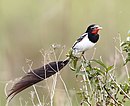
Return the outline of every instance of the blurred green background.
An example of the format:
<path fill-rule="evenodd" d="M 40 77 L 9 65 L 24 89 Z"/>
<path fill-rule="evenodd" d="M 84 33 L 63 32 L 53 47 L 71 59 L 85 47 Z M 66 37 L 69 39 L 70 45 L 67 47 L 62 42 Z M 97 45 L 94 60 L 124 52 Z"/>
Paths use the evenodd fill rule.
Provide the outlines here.
<path fill-rule="evenodd" d="M 67 46 L 63 54 L 61 59 L 64 59 L 66 53 L 70 48 L 73 44 L 76 39 L 84 32 L 87 26 L 93 23 L 97 23 L 103 27 L 103 29 L 100 33 L 100 40 L 96 46 L 97 47 L 95 58 L 99 58 L 101 55 L 105 61 L 110 64 L 114 57 L 114 47 L 115 43 L 113 38 L 118 36 L 120 32 L 122 39 L 126 39 L 127 32 L 130 28 L 130 1 L 128 0 L 122 1 L 124 0 L 79 0 L 81 1 L 75 0 L 0 0 L 0 106 L 4 106 L 6 101 L 4 91 L 5 84 L 9 81 L 24 75 L 24 72 L 22 71 L 22 67 L 27 65 L 25 59 L 30 59 L 34 62 L 33 67 L 34 68 L 41 66 L 42 57 L 39 51 L 42 48 L 46 50 L 49 49 L 50 45 L 56 43 Z M 76 83 L 75 73 L 66 68 L 61 73 L 64 80 L 70 92 L 72 89 L 77 87 L 77 81 Z M 9 106 L 20 106 L 18 99 L 19 98 L 15 98 Z M 93 49 L 86 53 L 86 57 L 89 59 L 92 55 Z M 58 88 L 62 91 L 63 84 L 59 84 Z M 26 96 L 29 95 L 26 91 L 24 92 Z M 64 89 L 62 95 L 62 97 L 64 93 Z M 63 104 L 59 106 L 64 106 Z M 41 91 L 44 92 L 44 90 Z"/>

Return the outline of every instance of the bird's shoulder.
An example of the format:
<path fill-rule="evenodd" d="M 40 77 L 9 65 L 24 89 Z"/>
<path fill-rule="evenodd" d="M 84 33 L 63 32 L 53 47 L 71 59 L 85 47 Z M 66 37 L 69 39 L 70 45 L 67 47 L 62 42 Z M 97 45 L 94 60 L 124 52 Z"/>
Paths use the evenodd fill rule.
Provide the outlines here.
<path fill-rule="evenodd" d="M 88 35 L 88 33 L 85 33 L 81 35 L 77 40 L 77 42 L 80 42 L 84 37 Z"/>
<path fill-rule="evenodd" d="M 85 33 L 83 34 L 77 39 L 72 48 L 79 42 L 83 40 L 83 38 L 87 36 L 88 34 L 89 33 Z"/>

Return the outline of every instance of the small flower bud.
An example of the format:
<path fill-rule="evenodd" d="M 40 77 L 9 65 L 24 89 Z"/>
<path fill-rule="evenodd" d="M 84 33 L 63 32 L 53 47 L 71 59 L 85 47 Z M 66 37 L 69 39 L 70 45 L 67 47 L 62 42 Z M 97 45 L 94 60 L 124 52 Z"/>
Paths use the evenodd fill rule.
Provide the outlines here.
<path fill-rule="evenodd" d="M 128 36 L 127 39 L 127 41 L 130 41 L 130 36 Z"/>
<path fill-rule="evenodd" d="M 129 29 L 128 34 L 127 41 L 130 41 L 130 31 Z"/>
<path fill-rule="evenodd" d="M 128 32 L 128 36 L 130 37 L 130 29 Z"/>

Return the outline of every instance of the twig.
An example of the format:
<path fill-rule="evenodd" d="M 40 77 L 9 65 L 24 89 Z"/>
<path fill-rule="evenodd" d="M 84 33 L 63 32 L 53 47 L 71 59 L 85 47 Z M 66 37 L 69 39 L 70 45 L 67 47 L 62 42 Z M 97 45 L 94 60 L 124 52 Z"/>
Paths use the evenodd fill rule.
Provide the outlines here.
<path fill-rule="evenodd" d="M 87 95 L 87 97 L 89 95 L 87 85 L 86 81 L 86 77 L 87 76 L 83 75 L 82 76 L 84 82 L 85 92 Z M 90 100 L 89 96 L 88 98 L 87 103 L 89 106 L 91 106 Z M 83 69 L 82 71 L 84 71 Z M 84 100 L 84 102 L 85 102 L 85 101 Z"/>
<path fill-rule="evenodd" d="M 66 92 L 68 97 L 69 103 L 70 101 L 70 106 L 72 106 L 72 104 L 70 96 L 66 85 L 63 79 L 62 78 L 60 73 L 58 71 L 58 74 L 62 82 Z M 64 45 L 62 48 L 62 51 L 61 51 L 59 56 L 58 59 L 59 60 L 64 51 L 65 47 Z"/>
<path fill-rule="evenodd" d="M 96 48 L 95 47 L 92 55 L 91 60 L 93 60 L 96 52 Z"/>
<path fill-rule="evenodd" d="M 120 86 L 114 79 L 111 75 L 111 74 L 108 73 L 108 74 L 111 78 L 113 81 L 124 94 L 130 101 L 130 96 L 125 93 L 127 92 L 124 92 L 124 91 Z"/>
<path fill-rule="evenodd" d="M 42 61 L 45 71 L 45 77 L 46 75 L 46 70 L 45 66 L 46 54 L 47 56 L 46 52 L 44 55 L 42 51 L 43 51 L 43 50 L 44 49 L 40 50 L 41 55 L 42 53 L 43 59 L 43 63 Z M 48 83 L 48 82 L 45 78 L 45 82 L 47 86 L 48 91 L 50 94 L 50 89 Z"/>
<path fill-rule="evenodd" d="M 53 101 L 54 95 L 55 91 L 54 93 L 56 87 L 57 79 L 57 74 L 56 72 L 55 79 L 54 78 L 53 83 L 51 95 L 50 100 L 51 98 L 51 106 L 53 106 Z M 56 63 L 58 63 L 58 62 L 55 52 L 55 48 L 52 47 L 54 56 Z M 57 69 L 59 72 L 58 64 L 55 65 L 57 65 Z"/>
<path fill-rule="evenodd" d="M 121 47 L 121 45 L 119 50 L 117 47 L 115 47 L 121 55 L 124 63 L 125 63 L 125 58 L 123 54 L 123 52 Z M 130 78 L 127 65 L 123 66 L 125 67 L 125 69 L 128 79 Z M 122 41 L 119 33 L 119 41 L 120 45 L 122 42 L 120 41 Z"/>
<path fill-rule="evenodd" d="M 35 93 L 40 106 L 42 106 L 42 103 L 41 102 L 37 91 L 35 85 L 33 85 L 33 88 Z M 33 64 L 33 62 L 30 63 L 32 64 L 28 64 L 29 68 L 29 70 L 33 71 L 32 70 L 32 68 L 31 68 Z"/>
<path fill-rule="evenodd" d="M 22 104 L 22 98 L 21 97 L 19 98 L 20 106 L 24 106 Z"/>
<path fill-rule="evenodd" d="M 51 106 L 53 106 L 53 101 L 55 90 L 57 82 L 57 74 L 56 72 L 55 78 L 54 78 L 52 87 L 50 101 L 51 99 Z"/>
<path fill-rule="evenodd" d="M 59 76 L 63 84 L 68 97 L 70 104 L 70 106 L 72 106 L 72 104 L 70 96 L 66 85 L 64 81 L 61 76 L 60 74 Z"/>
<path fill-rule="evenodd" d="M 116 104 L 120 105 L 124 106 L 123 105 L 118 103 L 118 101 L 114 98 L 112 96 L 107 90 L 105 86 L 105 84 L 103 87 L 107 93 L 110 98 L 113 99 Z"/>

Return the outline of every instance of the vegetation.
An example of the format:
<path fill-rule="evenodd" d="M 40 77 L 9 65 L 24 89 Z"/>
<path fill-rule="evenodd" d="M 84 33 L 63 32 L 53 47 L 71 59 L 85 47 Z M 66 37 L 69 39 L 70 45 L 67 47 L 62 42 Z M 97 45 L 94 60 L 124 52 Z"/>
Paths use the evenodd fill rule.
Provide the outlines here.
<path fill-rule="evenodd" d="M 72 56 L 71 51 L 66 55 L 71 58 L 71 60 L 69 66 L 71 70 L 75 72 L 76 78 L 81 77 L 82 77 L 80 80 L 81 85 L 80 88 L 78 88 L 74 94 L 74 95 L 79 96 L 79 103 L 76 105 L 85 106 L 125 106 L 125 103 L 129 103 L 130 99 L 130 79 L 128 71 L 127 65 L 130 60 L 129 59 L 130 45 L 130 41 L 124 41 L 122 44 L 120 37 L 119 38 L 119 44 L 121 45 L 120 48 L 115 47 L 116 50 L 121 53 L 121 57 L 122 57 L 124 61 L 124 66 L 122 63 L 122 67 L 125 67 L 123 71 L 127 72 L 126 73 L 125 75 L 126 79 L 125 81 L 121 82 L 118 81 L 118 78 L 115 71 L 119 68 L 117 66 L 116 68 L 117 62 L 116 58 L 114 61 L 115 61 L 114 64 L 110 65 L 106 64 L 103 60 L 101 56 L 100 59 L 95 59 L 94 56 L 96 51 L 94 51 L 92 58 L 89 60 L 87 60 L 81 56 L 81 58 L 79 59 L 75 57 Z M 63 79 L 59 72 L 55 76 L 55 78 L 53 75 L 53 82 L 51 87 L 48 86 L 48 89 L 50 97 L 50 101 L 47 103 L 46 102 L 44 98 L 42 102 L 36 88 L 40 86 L 36 85 L 33 85 L 33 89 L 30 94 L 31 94 L 30 98 L 33 105 L 33 106 L 37 105 L 35 104 L 35 100 L 37 97 L 38 105 L 39 106 L 43 106 L 47 104 L 52 106 L 54 105 L 54 97 L 56 90 L 56 86 L 58 78 L 59 76 L 59 78 L 63 84 L 67 96 L 65 97 L 67 98 L 69 102 L 68 103 L 69 106 L 73 106 L 74 105 L 72 99 L 68 90 L 66 84 Z M 58 61 L 60 57 L 63 52 L 64 48 L 59 45 L 52 45 L 51 48 L 51 54 L 53 54 L 55 59 Z M 33 69 L 31 68 L 33 63 L 28 60 L 27 62 L 28 64 L 29 70 Z M 56 54 L 60 49 L 61 48 L 62 48 L 60 54 L 58 58 L 57 59 Z M 41 54 L 45 57 L 46 53 L 45 55 L 41 49 Z M 126 52 L 126 58 L 124 55 L 123 51 Z M 21 102 L 21 98 L 20 100 L 21 106 L 23 106 L 23 104 Z M 26 102 L 26 105 L 28 105 L 28 102 Z M 7 104 L 8 106 L 8 101 Z"/>
<path fill-rule="evenodd" d="M 123 83 L 119 82 L 117 77 L 115 74 L 116 67 L 116 63 L 112 65 L 108 65 L 101 59 L 103 58 L 97 59 L 92 59 L 87 61 L 83 59 L 82 58 L 78 65 L 76 64 L 77 62 L 77 58 L 71 57 L 71 55 L 70 55 L 72 67 L 71 65 L 70 68 L 73 71 L 75 71 L 77 76 L 81 76 L 83 78 L 83 82 L 82 87 L 77 93 L 81 98 L 81 106 L 85 106 L 83 105 L 86 104 L 89 106 L 125 106 L 123 105 L 126 101 L 130 101 L 130 79 L 128 71 L 128 69 L 126 68 L 124 71 L 126 70 L 126 74 L 127 80 L 124 82 Z M 127 56 L 124 62 L 124 66 L 122 64 L 122 67 L 128 67 L 127 66 L 127 64 L 130 60 L 130 41 L 126 41 L 121 44 L 122 48 L 118 49 L 119 48 L 116 48 L 121 54 L 124 60 L 124 54 L 123 56 L 122 50 L 127 53 Z M 115 59 L 114 61 L 116 61 Z"/>
<path fill-rule="evenodd" d="M 10 102 L 8 106 L 35 106 L 40 105 L 49 106 L 51 102 L 55 106 L 79 106 L 80 104 L 87 105 L 87 102 L 89 100 L 92 105 L 98 101 L 101 103 L 105 103 L 105 100 L 101 102 L 102 98 L 106 99 L 110 99 L 110 103 L 118 105 L 114 100 L 121 104 L 125 106 L 130 106 L 130 100 L 125 96 L 125 102 L 122 101 L 125 95 L 124 93 L 120 94 L 122 88 L 127 95 L 129 94 L 124 90 L 125 86 L 129 85 L 130 63 L 127 58 L 129 57 L 128 52 L 123 50 L 126 45 L 120 46 L 127 35 L 127 31 L 130 29 L 130 25 L 129 21 L 130 17 L 130 5 L 130 0 L 125 0 L 125 2 L 120 0 L 84 0 L 80 1 L 76 0 L 10 0 L 0 0 L 0 67 L 0 106 L 5 106 L 6 102 L 6 97 L 4 91 L 4 87 L 8 84 L 6 91 L 11 87 L 13 83 L 27 72 L 30 68 L 34 69 L 43 65 L 51 61 L 66 59 L 65 54 L 70 48 L 73 44 L 76 39 L 84 32 L 86 27 L 92 23 L 96 23 L 102 26 L 104 28 L 100 33 L 100 39 L 95 48 L 90 50 L 86 52 L 85 56 L 87 60 L 81 58 L 77 63 L 76 67 L 73 71 L 69 70 L 74 68 L 73 64 L 70 64 L 70 68 L 66 67 L 58 74 L 22 92 L 18 95 Z M 100 98 L 96 101 L 94 94 L 94 89 L 98 90 L 99 94 L 104 95 L 99 92 L 105 93 L 105 97 Z M 87 86 L 87 90 L 89 95 L 94 97 L 94 98 L 89 97 L 87 101 L 87 99 L 82 95 L 82 92 L 85 92 L 85 85 Z M 57 43 L 65 46 L 61 46 L 55 49 L 48 49 L 50 45 L 54 43 Z M 94 81 L 98 84 L 99 81 L 101 87 L 103 87 L 102 90 L 99 90 L 95 87 L 98 85 L 93 85 Z M 105 68 L 98 63 L 103 63 L 107 68 L 111 66 L 111 69 L 107 72 Z M 119 91 L 117 94 L 118 99 L 114 97 L 115 93 L 111 93 L 115 91 L 120 87 Z M 108 83 L 112 83 L 116 89 L 111 88 Z M 90 77 L 94 75 L 97 74 L 93 81 Z M 96 82 L 96 78 L 100 78 L 100 77 L 104 78 Z M 85 73 L 90 74 L 87 80 Z M 105 81 L 105 77 L 110 80 Z M 119 31 L 120 37 L 117 36 Z M 103 84 L 106 84 L 105 89 Z M 109 92 L 113 99 L 108 94 Z M 55 50 L 55 56 L 53 55 Z M 60 52 L 61 54 L 60 58 L 59 58 Z M 82 72 L 79 70 L 85 70 Z"/>

